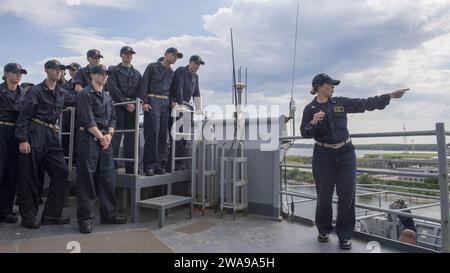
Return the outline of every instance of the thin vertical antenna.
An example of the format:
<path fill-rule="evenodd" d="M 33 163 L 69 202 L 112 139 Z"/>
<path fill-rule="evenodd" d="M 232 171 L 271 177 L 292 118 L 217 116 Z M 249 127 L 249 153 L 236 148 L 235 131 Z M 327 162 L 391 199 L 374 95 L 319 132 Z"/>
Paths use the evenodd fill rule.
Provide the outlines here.
<path fill-rule="evenodd" d="M 231 35 L 231 41 L 232 53 L 232 57 L 233 75 L 233 87 L 234 103 L 236 107 L 237 105 L 237 97 L 236 80 L 236 72 L 235 63 L 234 48 L 233 31 L 231 27 L 230 31 Z"/>
<path fill-rule="evenodd" d="M 246 67 L 245 72 L 245 103 L 247 106 L 248 101 L 247 103 L 247 96 L 248 80 L 248 71 Z"/>
<path fill-rule="evenodd" d="M 236 111 L 234 115 L 234 140 L 233 145 L 237 138 L 237 127 L 238 115 L 237 100 L 236 71 L 235 64 L 234 45 L 233 33 L 232 28 L 230 29 L 231 37 L 232 56 L 233 74 L 233 87 L 234 97 L 235 111 Z"/>
<path fill-rule="evenodd" d="M 292 75 L 292 79 L 291 96 L 291 100 L 293 100 L 294 96 L 295 75 L 296 68 L 296 64 L 297 46 L 298 34 L 299 16 L 299 2 L 297 2 L 297 7 L 296 26 L 295 34 L 294 51 L 293 64 Z"/>

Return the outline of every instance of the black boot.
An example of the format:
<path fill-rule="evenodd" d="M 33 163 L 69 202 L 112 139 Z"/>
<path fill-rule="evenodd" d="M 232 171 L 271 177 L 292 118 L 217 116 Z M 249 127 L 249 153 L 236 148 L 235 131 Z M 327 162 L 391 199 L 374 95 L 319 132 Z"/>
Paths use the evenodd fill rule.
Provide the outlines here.
<path fill-rule="evenodd" d="M 0 215 L 0 222 L 2 222 L 10 224 L 14 224 L 18 222 L 18 217 L 17 213 L 7 213 L 9 214 L 4 214 Z"/>
<path fill-rule="evenodd" d="M 36 216 L 32 216 L 32 217 L 22 219 L 21 223 L 22 227 L 29 229 L 39 229 L 40 227 L 40 222 Z"/>
<path fill-rule="evenodd" d="M 329 235 L 327 234 L 320 234 L 319 232 L 318 237 L 318 241 L 324 243 L 329 242 Z"/>
<path fill-rule="evenodd" d="M 148 170 L 144 170 L 145 176 L 154 176 L 154 170 L 152 169 L 146 169 Z"/>
<path fill-rule="evenodd" d="M 340 248 L 344 250 L 349 250 L 353 247 L 352 246 L 351 240 L 340 240 L 339 243 Z"/>
<path fill-rule="evenodd" d="M 85 234 L 93 233 L 92 232 L 92 222 L 90 221 L 83 221 L 79 223 L 79 229 L 80 233 Z"/>

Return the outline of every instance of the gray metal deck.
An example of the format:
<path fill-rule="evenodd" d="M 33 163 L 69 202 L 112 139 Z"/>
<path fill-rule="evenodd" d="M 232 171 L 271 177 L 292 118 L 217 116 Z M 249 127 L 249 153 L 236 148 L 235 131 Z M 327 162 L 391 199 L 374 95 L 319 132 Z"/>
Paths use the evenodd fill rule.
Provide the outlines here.
<path fill-rule="evenodd" d="M 70 207 L 65 209 L 64 214 L 72 216 L 72 224 L 65 226 L 44 226 L 39 230 L 29 230 L 21 228 L 19 224 L 8 225 L 3 223 L 0 226 L 0 253 L 5 252 L 71 252 L 66 248 L 75 242 L 80 242 L 81 252 L 213 252 L 234 253 L 238 252 L 249 253 L 261 252 L 276 253 L 335 253 L 342 252 L 337 245 L 337 238 L 332 235 L 330 244 L 319 244 L 316 239 L 316 231 L 314 227 L 285 221 L 276 221 L 258 216 L 239 217 L 233 222 L 231 214 L 225 214 L 223 219 L 211 210 L 207 210 L 205 216 L 201 216 L 201 211 L 195 210 L 192 220 L 187 220 L 188 206 L 175 208 L 171 214 L 167 216 L 166 225 L 161 230 L 158 226 L 158 216 L 155 210 L 143 210 L 141 214 L 142 222 L 117 226 L 96 224 L 92 235 L 80 235 L 77 230 L 76 219 L 75 198 L 70 198 Z M 366 253 L 371 251 L 367 241 L 354 239 L 352 252 Z M 396 252 L 396 250 L 381 245 L 380 252 Z"/>

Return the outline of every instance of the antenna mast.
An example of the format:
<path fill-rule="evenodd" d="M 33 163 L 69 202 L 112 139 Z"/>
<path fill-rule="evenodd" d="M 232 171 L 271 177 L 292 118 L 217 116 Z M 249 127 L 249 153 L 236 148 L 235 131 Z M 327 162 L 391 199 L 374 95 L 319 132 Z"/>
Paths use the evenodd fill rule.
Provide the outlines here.
<path fill-rule="evenodd" d="M 299 7 L 300 5 L 298 1 L 297 3 L 297 9 L 296 22 L 295 35 L 293 60 L 292 73 L 292 74 L 291 97 L 289 119 L 291 119 L 293 128 L 292 134 L 295 135 L 295 128 L 296 130 L 295 123 L 295 117 L 296 107 L 294 97 L 295 76 L 296 70 L 296 64 L 297 48 L 298 36 L 299 16 Z"/>

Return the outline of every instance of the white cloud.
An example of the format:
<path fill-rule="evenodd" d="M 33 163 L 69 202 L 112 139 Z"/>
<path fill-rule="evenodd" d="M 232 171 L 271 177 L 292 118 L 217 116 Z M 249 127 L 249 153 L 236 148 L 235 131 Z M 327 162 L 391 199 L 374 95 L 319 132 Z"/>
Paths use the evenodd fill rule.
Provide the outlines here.
<path fill-rule="evenodd" d="M 414 90 L 404 100 L 394 102 L 385 112 L 377 112 L 351 117 L 350 129 L 356 132 L 363 132 L 370 128 L 374 131 L 397 130 L 405 124 L 412 129 L 430 129 L 435 121 L 444 120 L 450 124 L 449 118 L 441 113 L 447 111 L 450 100 L 448 95 L 450 58 L 450 17 L 447 13 L 450 8 L 450 0 L 391 1 L 371 0 L 361 1 L 327 0 L 317 1 L 305 0 L 301 2 L 300 21 L 300 32 L 296 94 L 299 117 L 305 104 L 313 98 L 308 94 L 311 77 L 315 74 L 324 71 L 342 79 L 344 84 L 336 90 L 339 95 L 365 97 L 406 85 Z M 84 65 L 86 51 L 91 48 L 99 48 L 105 57 L 105 64 L 110 65 L 119 62 L 118 50 L 125 44 L 131 45 L 138 53 L 135 57 L 135 64 L 142 72 L 146 65 L 160 57 L 168 46 L 176 46 L 188 57 L 193 54 L 201 54 L 208 64 L 200 71 L 201 86 L 205 92 L 205 103 L 231 102 L 231 59 L 229 29 L 234 29 L 237 64 L 249 68 L 250 83 L 249 102 L 254 103 L 280 103 L 286 114 L 290 90 L 290 81 L 295 20 L 296 0 L 234 0 L 230 6 L 218 9 L 215 13 L 203 16 L 204 28 L 210 34 L 201 36 L 186 35 L 162 39 L 148 36 L 138 40 L 125 37 L 105 37 L 94 29 L 79 29 L 75 23 L 70 30 L 62 34 L 62 46 L 74 52 L 73 56 L 60 58 L 65 63 L 76 61 Z M 51 6 L 54 1 L 29 1 L 27 9 L 19 7 L 16 1 L 5 0 L 6 5 L 0 6 L 0 12 L 8 10 L 37 23 L 40 19 L 39 13 Z M 135 1 L 110 1 L 107 6 L 115 8 Z M 91 1 L 89 5 L 98 6 L 107 1 Z M 61 14 L 71 13 L 70 8 L 64 7 Z M 177 65 L 184 65 L 187 60 L 181 60 Z M 63 16 L 57 13 L 49 16 Z M 30 6 L 36 10 L 29 11 Z"/>

